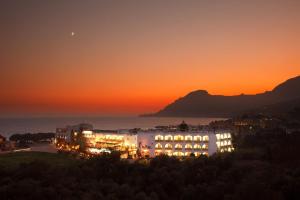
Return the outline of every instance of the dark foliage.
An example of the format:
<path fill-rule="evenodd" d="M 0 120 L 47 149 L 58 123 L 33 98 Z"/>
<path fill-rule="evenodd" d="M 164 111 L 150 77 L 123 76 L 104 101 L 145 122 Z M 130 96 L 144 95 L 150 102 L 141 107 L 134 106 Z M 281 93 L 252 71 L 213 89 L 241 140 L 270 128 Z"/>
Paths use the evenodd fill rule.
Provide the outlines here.
<path fill-rule="evenodd" d="M 55 134 L 53 133 L 28 133 L 24 134 L 15 134 L 11 135 L 9 139 L 12 141 L 20 142 L 22 143 L 39 142 L 53 139 L 55 136 Z"/>
<path fill-rule="evenodd" d="M 120 160 L 118 154 L 106 155 L 78 162 L 70 166 L 59 166 L 54 163 L 50 165 L 40 161 L 23 164 L 14 169 L 0 168 L 0 199 L 112 199 L 155 200 L 174 199 L 191 200 L 195 199 L 224 200 L 242 200 L 289 199 L 300 199 L 300 169 L 299 165 L 300 141 L 299 133 L 289 134 L 278 133 L 268 134 L 258 133 L 252 136 L 248 136 L 240 145 L 240 149 L 230 154 L 217 154 L 210 157 L 192 157 L 182 160 L 172 157 L 162 156 L 154 158 L 150 161 L 144 160 L 139 160 L 132 163 L 126 160 Z"/>

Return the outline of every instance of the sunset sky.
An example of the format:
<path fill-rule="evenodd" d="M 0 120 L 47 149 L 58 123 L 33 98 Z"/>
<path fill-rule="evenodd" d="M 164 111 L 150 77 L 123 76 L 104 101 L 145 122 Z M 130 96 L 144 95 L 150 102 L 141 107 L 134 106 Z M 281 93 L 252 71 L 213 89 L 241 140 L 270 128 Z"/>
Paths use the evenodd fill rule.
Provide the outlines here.
<path fill-rule="evenodd" d="M 278 84 L 289 78 L 300 75 L 300 0 L 253 0 L 249 1 L 235 0 L 177 0 L 135 0 L 102 0 L 0 0 L 0 7 L 0 115 L 27 114 L 71 114 L 132 115 L 157 111 L 174 100 L 194 90 L 205 89 L 211 94 L 235 95 L 243 93 L 253 94 L 271 90 Z"/>

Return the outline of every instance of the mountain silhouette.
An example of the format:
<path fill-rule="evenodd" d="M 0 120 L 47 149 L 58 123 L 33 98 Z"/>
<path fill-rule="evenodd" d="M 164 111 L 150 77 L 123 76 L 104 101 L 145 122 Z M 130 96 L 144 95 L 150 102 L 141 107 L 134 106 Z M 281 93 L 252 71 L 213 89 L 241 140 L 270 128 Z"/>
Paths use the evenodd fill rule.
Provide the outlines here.
<path fill-rule="evenodd" d="M 272 108 L 277 106 L 284 108 L 286 103 L 291 102 L 300 102 L 296 99 L 300 99 L 300 76 L 285 81 L 277 86 L 271 91 L 266 91 L 266 92 L 253 95 L 244 95 L 244 94 L 232 96 L 217 95 L 213 95 L 209 94 L 206 90 L 200 90 L 194 91 L 166 106 L 165 108 L 154 114 L 142 115 L 143 116 L 168 117 L 230 117 L 241 113 L 245 111 L 257 109 L 261 109 L 265 107 Z"/>

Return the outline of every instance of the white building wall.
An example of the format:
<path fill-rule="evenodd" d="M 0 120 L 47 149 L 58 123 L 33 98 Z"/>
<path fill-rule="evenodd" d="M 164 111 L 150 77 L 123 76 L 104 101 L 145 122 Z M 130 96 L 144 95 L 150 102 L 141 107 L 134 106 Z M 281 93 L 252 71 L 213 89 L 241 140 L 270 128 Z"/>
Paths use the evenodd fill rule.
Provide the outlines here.
<path fill-rule="evenodd" d="M 139 149 L 144 148 L 149 150 L 149 153 L 150 157 L 154 157 L 155 155 L 154 148 L 155 144 L 154 135 L 155 135 L 154 133 L 144 132 L 139 132 L 137 135 L 137 141 L 138 147 Z"/>
<path fill-rule="evenodd" d="M 206 154 L 211 155 L 215 153 L 218 149 L 216 144 L 217 138 L 216 140 L 216 135 L 212 132 L 203 131 L 199 132 L 164 132 L 154 130 L 156 131 L 147 131 L 138 133 L 138 147 L 143 148 L 149 148 L 150 157 L 155 157 L 155 151 L 160 152 L 167 154 L 173 155 L 179 153 L 187 154 L 191 153 L 200 154 Z M 175 141 L 173 137 L 177 135 L 181 135 L 185 138 L 181 141 Z M 200 141 L 194 141 L 194 136 L 201 136 L 202 140 Z M 164 138 L 168 135 L 172 135 L 172 141 L 168 141 Z M 155 140 L 155 136 L 159 135 L 163 137 L 161 141 Z M 195 148 L 194 149 L 195 145 L 200 145 L 201 147 L 205 146 L 209 149 L 203 148 L 199 149 Z M 192 141 L 187 141 L 185 136 L 192 136 Z M 183 147 L 180 149 L 176 149 L 175 146 L 177 143 Z M 156 143 L 162 145 L 162 148 L 155 148 Z M 192 145 L 192 148 L 187 149 L 185 145 Z M 172 148 L 166 148 L 166 144 L 172 145 Z M 208 137 L 208 141 L 203 141 L 203 137 Z"/>
<path fill-rule="evenodd" d="M 216 139 L 216 135 L 212 133 L 210 134 L 209 135 L 209 145 L 208 152 L 209 156 L 210 156 L 217 152 L 217 148 L 216 141 L 217 141 Z"/>

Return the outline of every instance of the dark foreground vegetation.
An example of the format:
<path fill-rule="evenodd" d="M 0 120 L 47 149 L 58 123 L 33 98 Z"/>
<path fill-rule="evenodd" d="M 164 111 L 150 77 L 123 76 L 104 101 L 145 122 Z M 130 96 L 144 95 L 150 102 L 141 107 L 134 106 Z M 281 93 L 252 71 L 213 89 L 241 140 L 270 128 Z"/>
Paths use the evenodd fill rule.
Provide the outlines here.
<path fill-rule="evenodd" d="M 140 160 L 133 162 L 125 160 L 120 160 L 118 154 L 114 154 L 85 160 L 76 160 L 69 155 L 59 154 L 37 153 L 30 152 L 26 153 L 0 155 L 0 199 L 112 199 L 131 199 L 135 200 L 154 199 L 184 199 L 191 200 L 195 199 L 218 200 L 223 199 L 230 200 L 291 199 L 300 199 L 300 133 L 286 134 L 279 132 L 275 134 L 261 135 L 261 133 L 246 137 L 239 145 L 240 150 L 230 154 L 215 155 L 210 157 L 188 158 L 181 160 L 172 157 L 160 156 L 150 161 L 146 160 Z"/>

